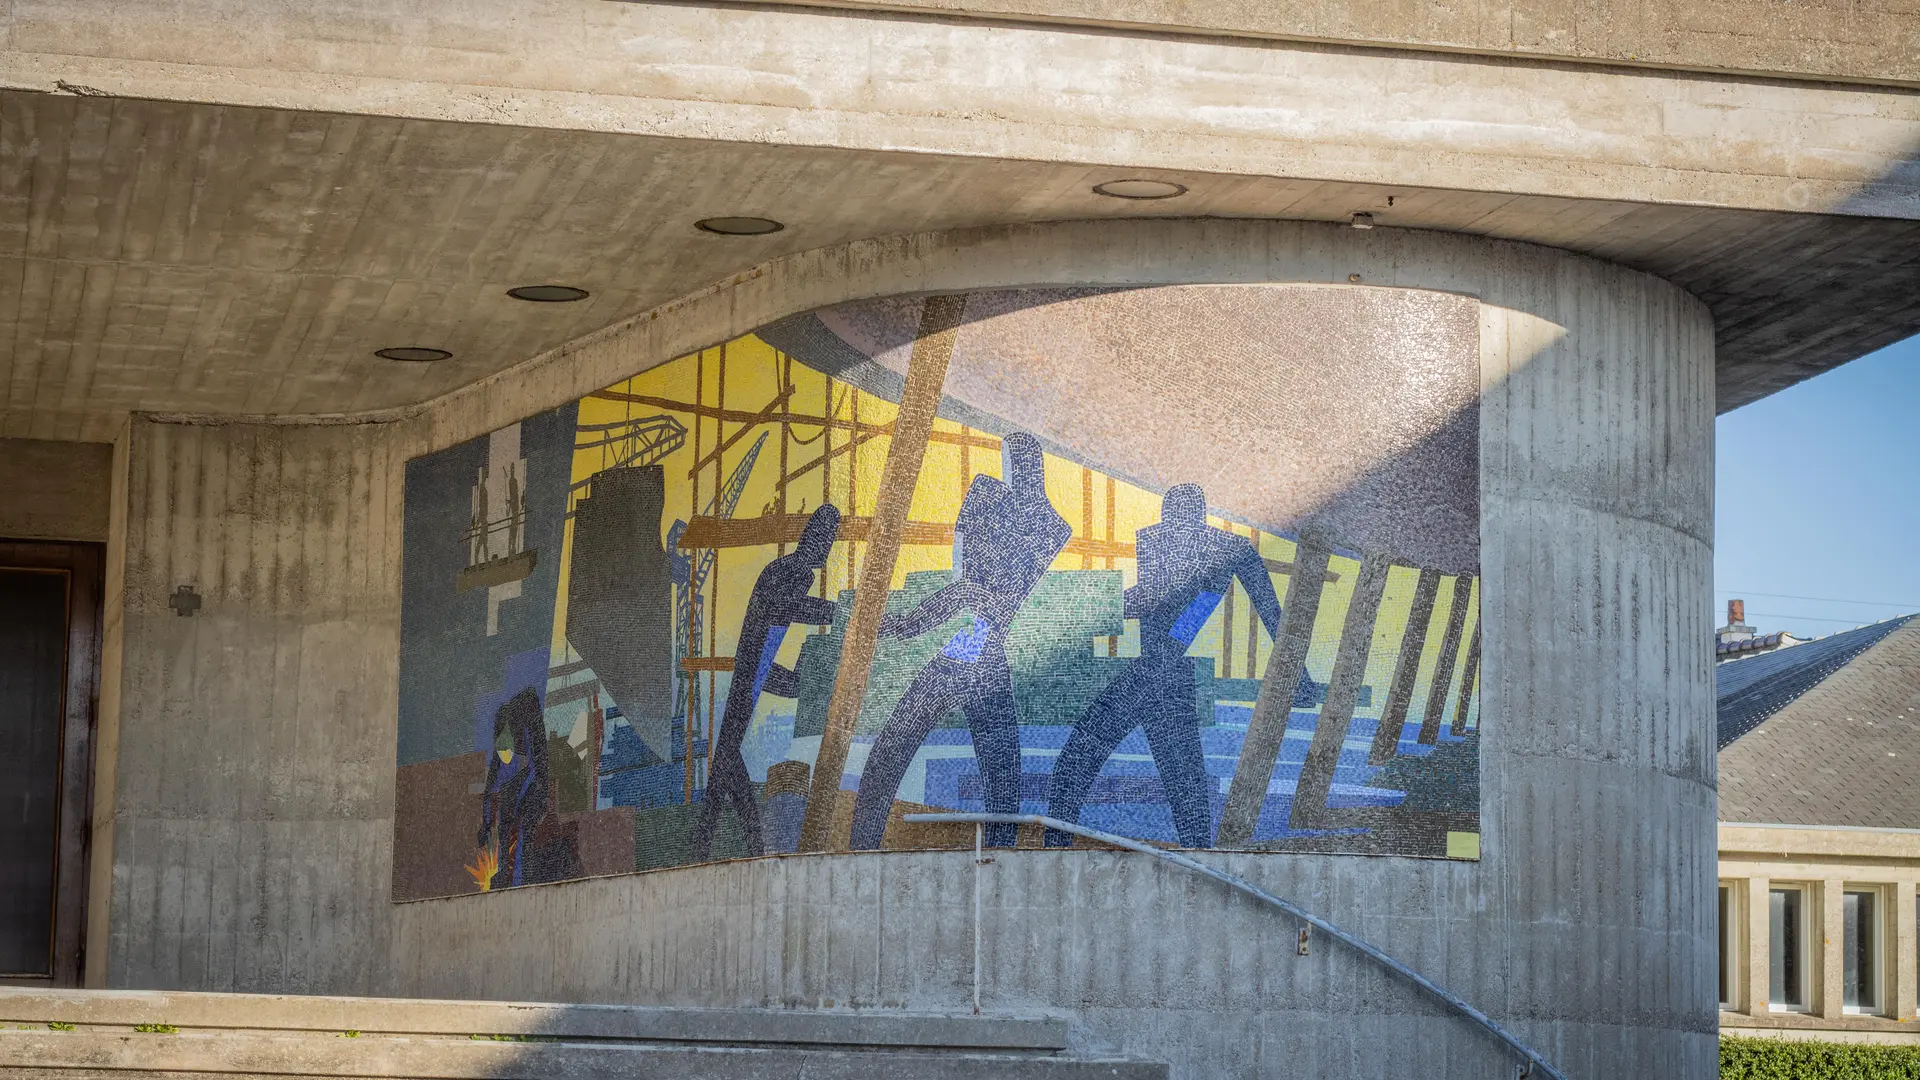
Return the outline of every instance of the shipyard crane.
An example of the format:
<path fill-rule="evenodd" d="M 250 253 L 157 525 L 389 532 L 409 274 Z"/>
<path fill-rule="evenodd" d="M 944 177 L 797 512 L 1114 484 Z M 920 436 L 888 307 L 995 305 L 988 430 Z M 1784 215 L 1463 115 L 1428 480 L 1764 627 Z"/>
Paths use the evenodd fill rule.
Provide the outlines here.
<path fill-rule="evenodd" d="M 694 602 L 717 561 L 717 550 L 709 547 L 695 556 L 677 555 L 678 541 L 686 526 L 686 522 L 676 522 L 668 536 L 669 553 L 676 567 L 675 627 L 676 642 L 685 657 L 700 657 L 703 617 Z M 747 451 L 708 504 L 706 516 L 724 519 L 733 516 L 768 434 L 763 432 Z M 696 673 L 683 668 L 678 673 L 683 682 L 678 700 L 687 703 L 686 725 L 689 732 L 698 719 L 701 701 Z"/>
<path fill-rule="evenodd" d="M 658 462 L 684 445 L 687 432 L 683 424 L 672 416 L 657 414 L 594 425 L 582 425 L 577 429 L 579 433 L 599 433 L 596 441 L 576 442 L 575 452 L 603 447 L 613 447 L 612 468 L 641 467 Z M 595 473 L 570 485 L 570 499 L 577 501 L 591 484 Z"/>

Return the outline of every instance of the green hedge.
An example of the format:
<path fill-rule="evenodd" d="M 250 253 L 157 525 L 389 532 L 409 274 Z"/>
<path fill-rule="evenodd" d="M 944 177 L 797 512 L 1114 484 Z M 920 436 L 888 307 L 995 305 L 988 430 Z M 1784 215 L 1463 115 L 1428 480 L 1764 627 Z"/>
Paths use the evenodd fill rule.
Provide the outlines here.
<path fill-rule="evenodd" d="M 1720 1044 L 1720 1080 L 1920 1080 L 1920 1045 L 1881 1046 L 1764 1038 L 1722 1037 Z"/>

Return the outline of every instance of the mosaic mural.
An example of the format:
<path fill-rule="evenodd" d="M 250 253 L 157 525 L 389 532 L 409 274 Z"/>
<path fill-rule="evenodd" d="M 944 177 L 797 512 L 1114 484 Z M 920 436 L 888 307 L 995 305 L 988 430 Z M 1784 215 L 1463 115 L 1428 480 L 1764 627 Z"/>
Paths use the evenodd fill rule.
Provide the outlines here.
<path fill-rule="evenodd" d="M 1032 289 L 865 301 L 786 319 L 407 466 L 394 898 L 411 899 L 722 859 L 801 851 L 970 846 L 972 829 L 904 822 L 921 809 L 1038 813 L 1149 841 L 1186 847 L 1478 858 L 1479 609 L 1478 306 L 1470 297 L 1361 287 L 1173 286 L 1135 289 Z M 1085 845 L 1068 834 L 992 825 L 991 846 Z"/>

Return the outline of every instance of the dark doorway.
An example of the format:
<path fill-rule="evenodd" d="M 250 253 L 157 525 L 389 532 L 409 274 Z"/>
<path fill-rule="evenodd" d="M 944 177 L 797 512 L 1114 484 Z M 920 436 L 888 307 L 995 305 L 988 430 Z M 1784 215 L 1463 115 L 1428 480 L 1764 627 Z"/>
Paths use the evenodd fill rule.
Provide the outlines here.
<path fill-rule="evenodd" d="M 101 553 L 99 545 L 0 541 L 0 980 L 78 985 L 82 974 L 93 739 L 98 662 Z"/>

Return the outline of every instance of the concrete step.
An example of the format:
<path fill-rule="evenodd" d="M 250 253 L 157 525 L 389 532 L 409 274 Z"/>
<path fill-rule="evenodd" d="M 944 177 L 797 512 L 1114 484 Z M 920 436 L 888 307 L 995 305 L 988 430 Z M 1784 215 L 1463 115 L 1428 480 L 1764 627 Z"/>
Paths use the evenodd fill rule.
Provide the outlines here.
<path fill-rule="evenodd" d="M 11 1080 L 166 1077 L 213 1073 L 231 1076 L 417 1078 L 424 1080 L 796 1080 L 872 1080 L 925 1077 L 929 1080 L 1164 1080 L 1164 1064 L 1067 1055 L 1065 1022 L 1058 1019 L 838 1011 L 690 1009 L 621 1006 L 121 991 L 55 991 L 0 988 L 0 1074 Z"/>

